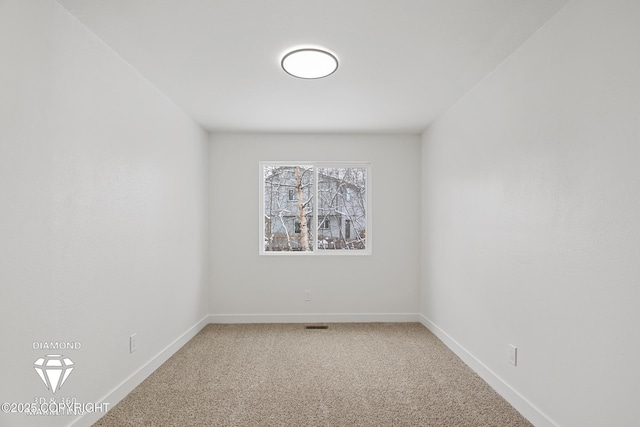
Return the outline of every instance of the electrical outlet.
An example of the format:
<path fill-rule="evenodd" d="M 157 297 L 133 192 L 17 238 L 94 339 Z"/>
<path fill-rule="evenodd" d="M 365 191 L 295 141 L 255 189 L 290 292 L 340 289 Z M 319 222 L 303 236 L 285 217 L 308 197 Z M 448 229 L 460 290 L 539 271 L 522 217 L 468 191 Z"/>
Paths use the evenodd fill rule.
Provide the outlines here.
<path fill-rule="evenodd" d="M 304 293 L 304 301 L 310 301 L 312 300 L 311 291 L 309 290 L 305 290 Z"/>
<path fill-rule="evenodd" d="M 511 344 L 509 344 L 508 357 L 509 363 L 510 363 L 515 366 L 517 366 L 517 347 Z"/>
<path fill-rule="evenodd" d="M 130 353 L 132 353 L 136 351 L 137 349 L 137 334 L 135 333 L 130 336 Z"/>

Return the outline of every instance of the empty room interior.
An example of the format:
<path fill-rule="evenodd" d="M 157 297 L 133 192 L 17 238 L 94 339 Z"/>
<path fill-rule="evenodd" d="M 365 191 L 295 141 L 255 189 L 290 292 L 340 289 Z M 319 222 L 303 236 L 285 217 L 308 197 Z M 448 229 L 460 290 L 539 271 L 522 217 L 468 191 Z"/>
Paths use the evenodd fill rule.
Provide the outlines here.
<path fill-rule="evenodd" d="M 160 412 L 138 406 L 126 425 L 498 425 L 503 421 L 481 423 L 454 409 L 464 397 L 455 390 L 426 410 L 420 403 L 452 384 L 433 372 L 429 380 L 403 370 L 422 366 L 432 346 L 475 376 L 531 426 L 640 426 L 640 2 L 636 0 L 400 0 L 396 1 L 68 0 L 0 0 L 0 229 L 0 426 L 89 426 L 113 415 L 147 383 L 154 401 L 187 381 L 179 363 L 186 360 L 196 382 L 205 364 L 219 375 L 205 386 L 211 392 L 228 390 L 226 416 L 215 402 L 194 415 L 184 406 L 171 422 Z M 251 375 L 232 380 L 225 376 L 225 366 L 248 361 L 251 369 L 292 381 L 271 395 L 295 400 L 290 418 L 268 418 L 232 385 L 246 383 L 247 394 L 270 388 Z M 397 350 L 370 375 L 390 369 L 410 388 L 392 392 L 383 380 L 356 387 L 367 375 L 362 357 Z M 313 345 L 310 336 L 322 343 L 324 373 L 313 377 L 321 386 L 305 382 L 315 353 L 302 360 L 295 353 Z M 247 356 L 250 341 L 292 367 L 273 373 L 259 355 Z M 318 54 L 322 74 L 298 64 L 296 54 Z M 352 371 L 341 371 L 340 351 L 354 350 Z M 202 345 L 198 364 L 185 359 L 193 345 Z M 296 398 L 306 393 L 317 398 L 297 411 Z M 379 422 L 356 416 L 366 406 Z M 330 388 L 342 376 L 354 386 Z M 183 392 L 176 399 L 212 398 Z M 488 416 L 477 404 L 475 417 Z"/>

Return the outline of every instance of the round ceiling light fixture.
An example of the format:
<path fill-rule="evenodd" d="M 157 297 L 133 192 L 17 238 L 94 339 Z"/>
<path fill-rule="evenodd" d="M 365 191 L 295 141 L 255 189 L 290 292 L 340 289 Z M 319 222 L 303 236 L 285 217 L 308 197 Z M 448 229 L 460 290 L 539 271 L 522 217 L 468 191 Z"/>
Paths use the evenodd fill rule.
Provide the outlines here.
<path fill-rule="evenodd" d="M 294 50 L 287 53 L 281 60 L 281 65 L 284 71 L 295 77 L 305 79 L 317 79 L 329 76 L 337 70 L 338 66 L 338 60 L 336 56 L 327 51 L 315 48 L 304 48 Z"/>

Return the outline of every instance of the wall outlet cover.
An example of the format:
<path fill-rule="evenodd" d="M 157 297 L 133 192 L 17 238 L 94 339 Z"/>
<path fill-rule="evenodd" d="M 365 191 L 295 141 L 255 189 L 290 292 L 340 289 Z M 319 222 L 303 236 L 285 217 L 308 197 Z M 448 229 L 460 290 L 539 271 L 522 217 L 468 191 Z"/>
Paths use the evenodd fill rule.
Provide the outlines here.
<path fill-rule="evenodd" d="M 511 344 L 509 344 L 508 357 L 509 363 L 510 363 L 515 366 L 517 366 L 517 347 Z"/>
<path fill-rule="evenodd" d="M 135 333 L 130 336 L 130 353 L 132 353 L 136 351 L 137 349 L 137 334 Z"/>

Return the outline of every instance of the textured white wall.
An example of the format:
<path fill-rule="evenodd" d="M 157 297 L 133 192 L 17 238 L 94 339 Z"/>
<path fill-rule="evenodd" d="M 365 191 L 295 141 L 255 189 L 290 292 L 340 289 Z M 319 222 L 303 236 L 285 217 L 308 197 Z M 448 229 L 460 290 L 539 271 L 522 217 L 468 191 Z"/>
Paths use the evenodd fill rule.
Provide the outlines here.
<path fill-rule="evenodd" d="M 423 135 L 423 237 L 421 313 L 559 426 L 635 426 L 640 418 L 640 378 L 638 326 L 640 322 L 640 109 L 640 2 L 629 0 L 608 1 L 573 1 Z M 507 364 L 507 342 L 519 346 L 519 367 Z"/>
<path fill-rule="evenodd" d="M 207 134 L 53 0 L 0 2 L 0 184 L 1 201 L 0 220 L 0 402 L 31 402 L 35 396 L 51 397 L 31 365 L 48 350 L 32 350 L 32 341 L 80 341 L 82 349 L 65 353 L 77 366 L 58 396 L 75 397 L 81 402 L 98 401 L 207 314 L 206 225 Z M 0 413 L 0 425 L 66 425 L 73 419 L 66 417 L 34 417 Z M 137 331 L 140 343 L 137 352 L 129 355 L 128 336 Z"/>
<path fill-rule="evenodd" d="M 420 200 L 420 141 L 418 136 L 394 135 L 367 136 L 361 135 L 334 135 L 212 134 L 210 150 L 211 283 L 210 312 L 215 315 L 275 314 L 280 315 L 303 314 L 416 314 L 418 310 Z M 258 256 L 259 194 L 259 162 L 276 160 L 362 160 L 372 162 L 373 256 Z M 312 291 L 312 302 L 304 302 L 304 293 L 307 289 Z M 262 320 L 283 319 L 276 316 Z"/>

